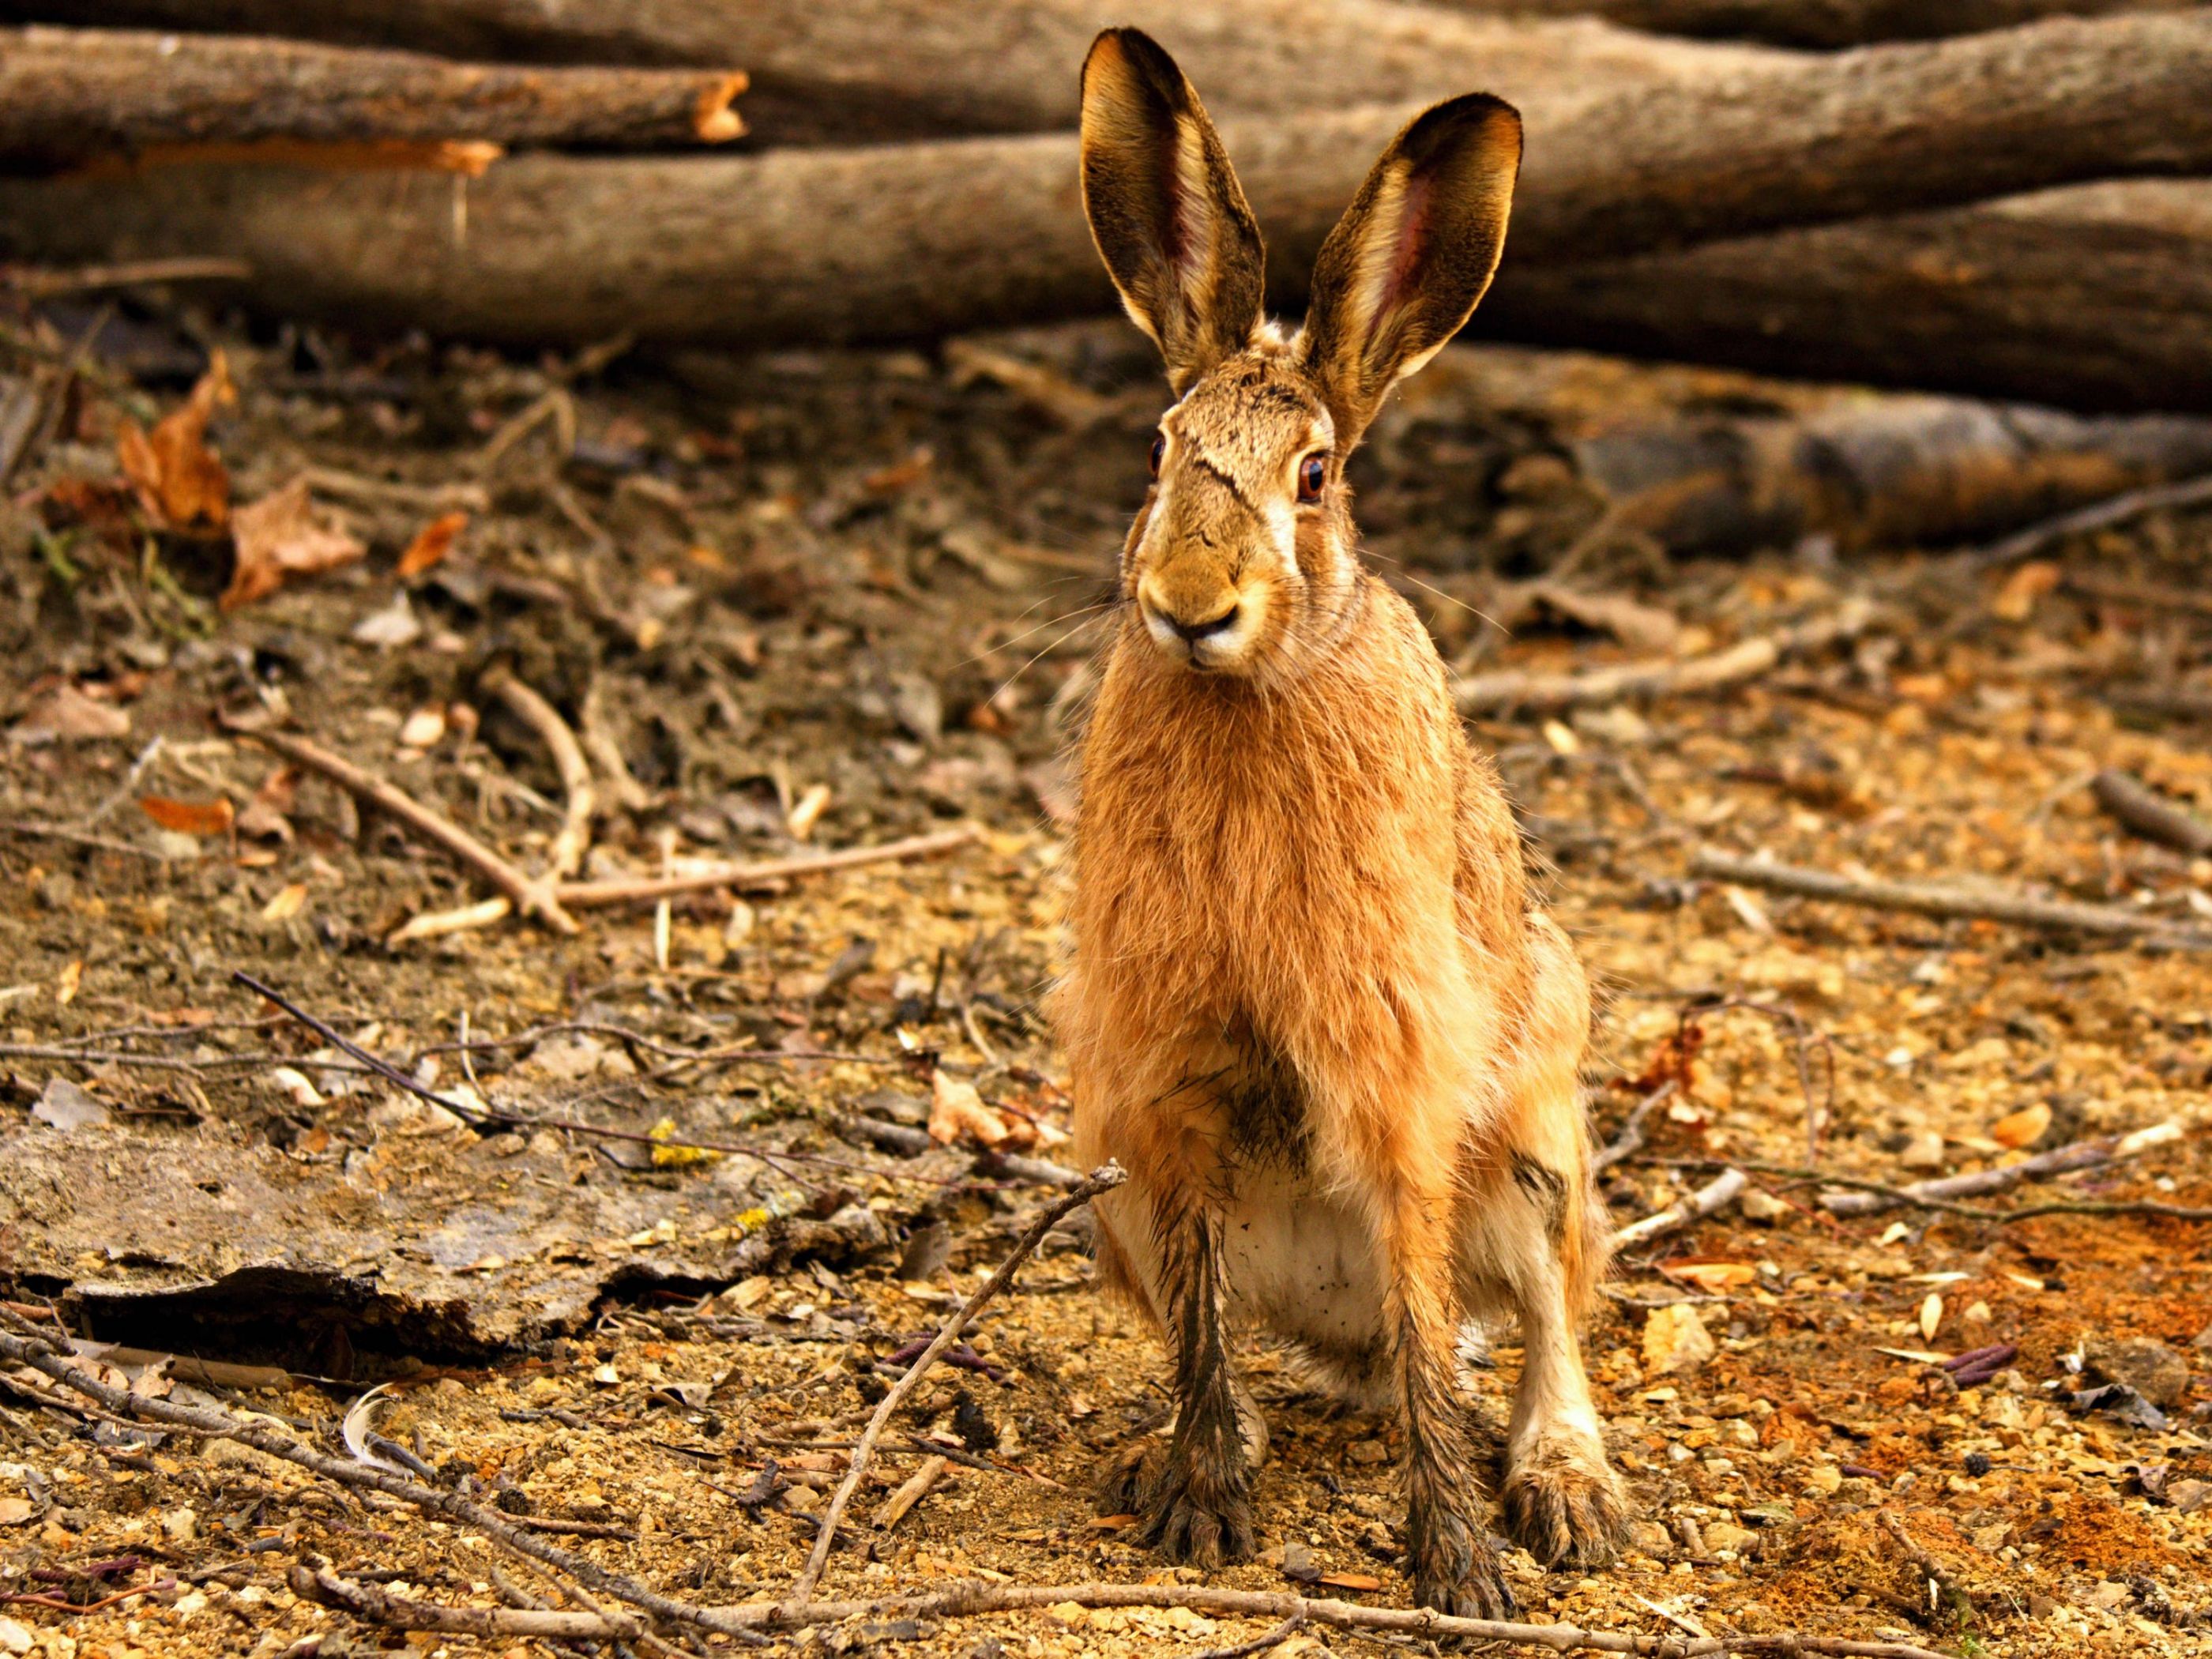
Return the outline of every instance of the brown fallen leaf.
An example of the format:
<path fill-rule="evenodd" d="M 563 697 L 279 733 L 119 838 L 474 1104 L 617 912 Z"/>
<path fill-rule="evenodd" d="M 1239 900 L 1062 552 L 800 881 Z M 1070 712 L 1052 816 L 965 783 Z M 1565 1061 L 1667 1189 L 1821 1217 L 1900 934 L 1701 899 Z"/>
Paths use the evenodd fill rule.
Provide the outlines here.
<path fill-rule="evenodd" d="M 149 515 L 163 527 L 178 530 L 221 530 L 229 518 L 229 477 L 221 460 L 205 441 L 205 431 L 217 407 L 237 403 L 225 356 L 219 349 L 211 354 L 210 366 L 185 403 L 157 423 L 149 435 L 133 422 L 125 421 L 117 440 L 118 461 Z"/>
<path fill-rule="evenodd" d="M 2044 560 L 2021 564 L 2007 579 L 1991 601 L 1990 611 L 1998 619 L 2012 622 L 2025 622 L 2032 614 L 2038 600 L 2055 590 L 2062 578 L 2058 565 Z"/>
<path fill-rule="evenodd" d="M 240 833 L 250 837 L 289 842 L 295 835 L 289 818 L 295 805 L 299 776 L 296 768 L 282 764 L 270 772 L 237 816 L 236 825 Z"/>
<path fill-rule="evenodd" d="M 236 822 L 236 812 L 228 798 L 218 797 L 210 802 L 194 802 L 155 796 L 142 797 L 139 805 L 143 813 L 161 829 L 189 836 L 206 837 L 226 834 Z"/>
<path fill-rule="evenodd" d="M 317 574 L 353 562 L 364 556 L 364 545 L 347 531 L 317 522 L 312 514 L 308 485 L 304 477 L 253 503 L 238 509 L 233 526 L 236 552 L 233 577 L 218 601 L 222 610 L 231 611 L 268 596 L 292 576 Z"/>
<path fill-rule="evenodd" d="M 74 1000 L 82 987 L 85 966 L 83 959 L 74 959 L 65 965 L 58 978 L 55 989 L 57 1005 L 66 1006 Z"/>
<path fill-rule="evenodd" d="M 2052 1118 L 2051 1107 L 2045 1102 L 2036 1102 L 1999 1120 L 1990 1127 L 1990 1136 L 2001 1146 L 2009 1149 L 2026 1148 L 2039 1140 L 2049 1127 Z"/>
<path fill-rule="evenodd" d="M 1656 1264 L 1664 1275 L 1713 1292 L 1755 1283 L 1758 1276 L 1756 1267 L 1747 1263 L 1696 1258 L 1676 1258 Z"/>
<path fill-rule="evenodd" d="M 988 1150 L 998 1150 L 1010 1139 L 1010 1130 L 1000 1115 L 988 1107 L 973 1085 L 939 1070 L 933 1084 L 933 1104 L 927 1128 L 932 1139 L 942 1145 L 953 1145 L 965 1139 Z"/>
<path fill-rule="evenodd" d="M 439 564 L 449 555 L 470 520 L 467 513 L 453 510 L 430 521 L 415 537 L 403 553 L 397 566 L 397 575 L 404 578 L 418 574 Z"/>
<path fill-rule="evenodd" d="M 269 901 L 261 912 L 262 921 L 274 923 L 287 921 L 299 915 L 305 906 L 308 890 L 304 883 L 293 883 L 282 889 Z"/>
<path fill-rule="evenodd" d="M 1362 1573 L 1331 1571 L 1321 1574 L 1316 1581 L 1320 1584 L 1340 1589 L 1358 1592 L 1372 1592 L 1382 1589 L 1382 1582 L 1374 1576 Z"/>
<path fill-rule="evenodd" d="M 33 747 L 60 740 L 81 741 L 128 737 L 131 728 L 131 717 L 125 710 L 89 696 L 73 683 L 64 681 L 36 700 L 7 733 L 13 742 Z"/>

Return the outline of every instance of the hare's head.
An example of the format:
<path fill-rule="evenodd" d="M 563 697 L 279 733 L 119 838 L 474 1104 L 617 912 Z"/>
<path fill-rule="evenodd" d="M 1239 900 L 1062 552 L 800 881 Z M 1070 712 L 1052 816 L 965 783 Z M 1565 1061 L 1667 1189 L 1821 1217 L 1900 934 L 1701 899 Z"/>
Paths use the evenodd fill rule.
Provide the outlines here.
<path fill-rule="evenodd" d="M 1521 149 L 1519 117 L 1509 105 L 1484 95 L 1465 95 L 1427 110 L 1382 155 L 1319 253 L 1304 325 L 1288 337 L 1264 318 L 1265 256 L 1259 229 L 1216 131 L 1175 61 L 1144 33 L 1120 28 L 1100 35 L 1083 69 L 1081 156 L 1085 204 L 1096 242 L 1131 317 L 1160 347 L 1177 401 L 1163 418 L 1151 451 L 1154 483 L 1124 549 L 1122 586 L 1160 649 L 1195 670 L 1258 677 L 1311 659 L 1356 592 L 1357 553 L 1342 467 L 1393 384 L 1425 362 L 1468 319 L 1498 260 Z"/>

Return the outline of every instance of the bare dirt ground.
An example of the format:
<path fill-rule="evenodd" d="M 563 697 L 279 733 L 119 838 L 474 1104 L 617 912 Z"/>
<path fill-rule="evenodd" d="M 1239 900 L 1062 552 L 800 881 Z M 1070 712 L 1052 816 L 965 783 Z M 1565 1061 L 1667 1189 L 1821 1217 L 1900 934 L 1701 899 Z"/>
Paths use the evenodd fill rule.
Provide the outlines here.
<path fill-rule="evenodd" d="M 1052 969 L 1066 869 L 1065 741 L 1160 397 L 1129 332 L 1105 325 L 919 354 L 520 361 L 411 344 L 385 350 L 124 310 L 0 507 L 0 637 L 10 656 L 0 872 L 0 1278 L 19 1315 L 64 1323 L 118 1379 L 279 1418 L 326 1447 L 368 1385 L 378 1435 L 595 1559 L 698 1601 L 781 1594 L 896 1354 L 997 1261 L 1042 1191 L 964 1145 L 901 1155 L 931 1110 L 933 1064 L 1048 1159 L 1066 1112 L 1036 1000 Z M 2110 765 L 2212 809 L 2205 729 L 2116 709 L 2113 686 L 2203 683 L 2212 520 L 2161 520 L 2069 543 L 2026 576 L 1811 547 L 1736 562 L 1666 561 L 1605 538 L 1560 439 L 1590 408 L 1497 407 L 1455 351 L 1354 464 L 1374 550 L 1464 668 L 1569 668 L 1723 645 L 1874 601 L 1868 632 L 1723 695 L 1475 724 L 1511 779 L 1556 901 L 1607 991 L 1591 1084 L 1599 1136 L 1671 1082 L 1604 1194 L 1620 1223 L 1668 1206 L 1729 1162 L 1756 1167 L 1749 1204 L 1624 1254 L 1587 1340 L 1601 1407 L 1644 1516 L 1625 1562 L 1589 1578 L 1510 1562 L 1525 1616 L 1645 1632 L 1892 1632 L 1960 1655 L 2189 1653 L 2212 1648 L 2212 1233 L 2144 1213 L 1830 1215 L 1799 1169 L 1896 1183 L 2177 1119 L 2185 1133 L 2138 1159 L 1985 1201 L 2211 1203 L 2212 986 L 2203 958 L 1736 891 L 1686 876 L 1698 844 L 1901 878 L 1992 878 L 2191 920 L 2211 908 L 2212 865 L 2128 837 L 2084 788 Z M 65 1656 L 550 1650 L 377 1630 L 295 1597 L 285 1573 L 305 1556 L 423 1598 L 489 1605 L 565 1591 L 467 1531 L 316 1482 L 252 1450 L 85 1417 L 22 1372 L 0 1382 L 0 1646 Z M 1079 1226 L 1057 1236 L 885 1441 L 830 1587 L 870 1595 L 975 1576 L 1040 1583 L 1168 1573 L 1087 1502 L 1091 1466 L 1167 1425 L 1158 1346 L 1092 1293 Z M 489 896 L 442 854 L 211 720 L 217 708 L 301 734 L 380 773 L 532 868 L 561 827 L 562 781 L 539 739 L 483 688 L 501 665 L 541 692 L 631 780 L 602 817 L 585 874 L 619 876 L 976 825 L 980 839 L 946 856 L 587 914 L 574 939 L 520 919 L 392 946 L 405 921 Z M 1278 1353 L 1249 1350 L 1276 1439 L 1258 1486 L 1265 1555 L 1212 1581 L 1403 1605 L 1391 1428 L 1308 1394 Z M 159 516 L 118 482 L 118 435 L 173 411 L 220 343 L 240 393 L 209 433 L 242 503 L 300 477 L 367 555 L 225 611 L 231 538 Z M 1234 1648 L 1266 1627 L 1187 1612 L 1078 1610 L 814 1631 L 808 1650 L 1053 1656 Z M 707 1158 L 548 1128 L 469 1124 L 387 1087 L 232 981 L 246 969 L 425 1084 L 513 1114 L 757 1149 Z M 1577 587 L 1637 606 L 1595 627 L 1516 596 L 1578 540 Z M 10 326 L 23 371 L 69 352 L 90 310 Z M 895 1526 L 869 1518 L 935 1445 L 958 1457 Z M 1504 1330 L 1473 1381 L 1494 1416 L 1517 1358 Z M 396 574 L 427 524 L 468 514 L 443 559 Z M 1668 395 L 1737 407 L 1755 383 L 1681 374 Z M 1294 1642 L 1352 1651 L 1377 1639 L 1312 1629 Z"/>

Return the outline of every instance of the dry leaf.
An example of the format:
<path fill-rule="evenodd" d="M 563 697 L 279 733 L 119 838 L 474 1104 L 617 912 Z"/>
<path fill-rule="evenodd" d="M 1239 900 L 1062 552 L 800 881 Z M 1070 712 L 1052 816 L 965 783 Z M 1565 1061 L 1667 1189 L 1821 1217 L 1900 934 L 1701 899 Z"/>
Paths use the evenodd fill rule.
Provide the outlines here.
<path fill-rule="evenodd" d="M 236 825 L 240 833 L 252 837 L 289 842 L 294 834 L 289 818 L 295 802 L 300 774 L 290 765 L 279 765 L 270 773 L 237 817 Z"/>
<path fill-rule="evenodd" d="M 1711 1292 L 1755 1283 L 1758 1276 L 1756 1267 L 1747 1263 L 1690 1258 L 1679 1258 L 1658 1263 L 1661 1272 L 1668 1276 Z"/>
<path fill-rule="evenodd" d="M 220 530 L 228 520 L 229 479 L 222 463 L 205 441 L 205 431 L 218 405 L 237 403 L 223 353 L 212 352 L 210 366 L 185 403 L 161 420 L 149 435 L 134 422 L 125 421 L 117 440 L 118 461 L 149 516 L 164 527 L 179 530 Z"/>
<path fill-rule="evenodd" d="M 277 892 L 263 908 L 260 918 L 266 922 L 282 922 L 299 915 L 305 906 L 308 890 L 304 883 L 295 883 L 287 885 Z"/>
<path fill-rule="evenodd" d="M 817 784 L 807 789 L 790 810 L 787 828 L 793 839 L 802 842 L 807 840 L 831 799 L 831 789 L 827 784 Z"/>
<path fill-rule="evenodd" d="M 64 682 L 34 702 L 8 733 L 12 741 L 28 746 L 39 746 L 57 740 L 94 740 L 129 736 L 131 727 L 131 716 L 123 709 L 90 696 L 72 683 Z"/>
<path fill-rule="evenodd" d="M 404 748 L 427 750 L 434 746 L 444 738 L 447 729 L 447 716 L 442 708 L 433 705 L 420 708 L 411 712 L 401 726 L 398 738 L 398 744 Z"/>
<path fill-rule="evenodd" d="M 2021 564 L 2008 578 L 1990 603 L 1991 613 L 2002 621 L 2024 622 L 2032 615 L 2037 601 L 2054 590 L 2062 578 L 2058 565 L 2045 560 Z"/>
<path fill-rule="evenodd" d="M 1009 1139 L 1009 1129 L 1000 1115 L 983 1103 L 975 1086 L 939 1070 L 933 1081 L 933 1098 L 927 1129 L 932 1139 L 943 1145 L 953 1145 L 965 1138 L 989 1151 L 1000 1149 Z"/>
<path fill-rule="evenodd" d="M 73 960 L 65 965 L 57 981 L 55 995 L 58 1005 L 66 1006 L 74 1000 L 82 986 L 85 964 L 82 958 Z"/>
<path fill-rule="evenodd" d="M 0 1526 L 16 1526 L 35 1518 L 41 1513 L 40 1507 L 31 1500 L 21 1497 L 0 1498 Z"/>
<path fill-rule="evenodd" d="M 140 799 L 141 810 L 161 829 L 190 836 L 206 837 L 225 834 L 233 828 L 237 815 L 228 798 L 219 797 L 210 802 L 193 802 L 150 795 Z"/>
<path fill-rule="evenodd" d="M 1931 1292 L 1923 1301 L 1918 1314 L 1918 1325 L 1924 1340 L 1932 1340 L 1942 1322 L 1944 1312 L 1944 1301 L 1940 1292 Z"/>
<path fill-rule="evenodd" d="M 2039 1140 L 2050 1127 L 2052 1116 L 2051 1108 L 2045 1102 L 2037 1102 L 1997 1121 L 1990 1129 L 1990 1138 L 2008 1149 L 2024 1149 Z"/>
<path fill-rule="evenodd" d="M 1374 1576 L 1351 1572 L 1328 1572 L 1320 1575 L 1316 1583 L 1335 1589 L 1357 1592 L 1372 1592 L 1382 1589 L 1382 1581 Z"/>
<path fill-rule="evenodd" d="M 362 543 L 347 532 L 319 523 L 312 516 L 307 481 L 303 477 L 237 512 L 233 525 L 236 551 L 233 576 L 218 603 L 227 611 L 264 598 L 291 576 L 319 573 L 358 561 L 366 551 Z"/>
<path fill-rule="evenodd" d="M 403 578 L 413 576 L 432 568 L 447 557 L 470 520 L 467 513 L 453 510 L 430 521 L 415 536 L 401 556 L 397 567 L 397 574 Z"/>

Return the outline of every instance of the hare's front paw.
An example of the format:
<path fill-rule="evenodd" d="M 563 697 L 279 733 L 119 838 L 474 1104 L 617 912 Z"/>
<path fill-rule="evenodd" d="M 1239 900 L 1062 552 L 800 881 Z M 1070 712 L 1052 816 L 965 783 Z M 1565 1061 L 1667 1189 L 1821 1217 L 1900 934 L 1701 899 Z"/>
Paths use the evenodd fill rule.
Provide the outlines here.
<path fill-rule="evenodd" d="M 1453 1616 L 1495 1620 L 1510 1619 L 1516 1605 L 1497 1556 L 1481 1530 L 1454 1509 L 1438 1509 L 1409 1518 L 1409 1564 L 1416 1603 Z"/>
<path fill-rule="evenodd" d="M 1201 1468 L 1193 1460 L 1171 1456 L 1151 1494 L 1144 1511 L 1143 1540 L 1177 1562 L 1209 1567 L 1249 1559 L 1255 1551 L 1255 1538 L 1251 1505 L 1243 1481 L 1224 1472 Z"/>
<path fill-rule="evenodd" d="M 1501 1496 L 1504 1532 L 1547 1567 L 1595 1568 L 1607 1565 L 1618 1556 L 1627 1528 L 1628 1510 L 1617 1478 L 1599 1455 L 1562 1454 L 1534 1457 L 1510 1472 Z"/>

